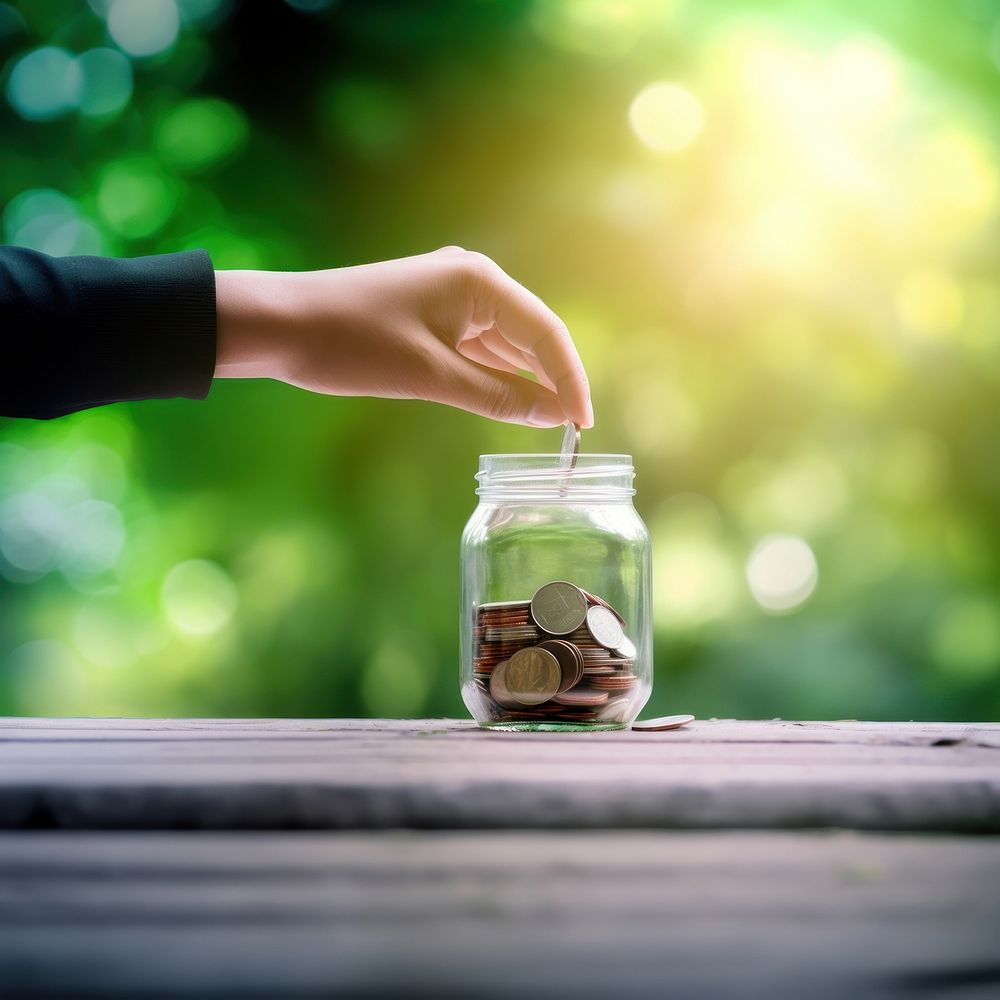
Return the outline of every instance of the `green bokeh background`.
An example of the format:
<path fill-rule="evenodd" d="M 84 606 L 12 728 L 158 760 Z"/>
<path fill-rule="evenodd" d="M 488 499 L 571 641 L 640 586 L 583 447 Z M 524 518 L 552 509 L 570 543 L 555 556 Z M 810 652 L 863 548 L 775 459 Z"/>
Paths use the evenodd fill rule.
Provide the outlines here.
<path fill-rule="evenodd" d="M 54 253 L 145 254 L 205 246 L 219 267 L 298 269 L 358 263 L 458 244 L 488 253 L 564 315 L 590 372 L 597 418 L 584 448 L 634 454 L 639 508 L 654 538 L 656 686 L 649 710 L 715 716 L 907 719 L 1000 719 L 1000 460 L 1000 7 L 994 2 L 629 0 L 327 3 L 322 0 L 29 0 L 0 6 L 0 199 L 5 240 Z M 115 405 L 50 422 L 0 422 L 0 712 L 11 714 L 465 715 L 458 693 L 458 540 L 471 508 L 479 453 L 554 450 L 559 434 L 511 427 L 425 403 L 320 398 L 269 382 L 218 383 L 207 400 Z M 808 568 L 764 560 L 762 574 L 795 606 L 769 611 L 754 598 L 753 553 L 779 535 L 802 540 L 816 557 L 817 584 L 809 596 Z M 630 125 L 632 100 L 657 80 L 683 88 L 681 114 Z"/>

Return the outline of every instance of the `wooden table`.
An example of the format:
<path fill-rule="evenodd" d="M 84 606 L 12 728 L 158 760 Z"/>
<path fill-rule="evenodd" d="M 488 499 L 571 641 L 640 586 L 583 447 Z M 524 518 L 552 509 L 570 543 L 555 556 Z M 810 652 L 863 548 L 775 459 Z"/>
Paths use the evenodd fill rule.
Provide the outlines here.
<path fill-rule="evenodd" d="M 1000 725 L 748 722 L 707 721 L 670 733 L 491 734 L 457 721 L 0 720 L 0 997 L 405 997 L 614 996 L 637 990 L 675 997 L 996 997 L 1000 985 Z"/>

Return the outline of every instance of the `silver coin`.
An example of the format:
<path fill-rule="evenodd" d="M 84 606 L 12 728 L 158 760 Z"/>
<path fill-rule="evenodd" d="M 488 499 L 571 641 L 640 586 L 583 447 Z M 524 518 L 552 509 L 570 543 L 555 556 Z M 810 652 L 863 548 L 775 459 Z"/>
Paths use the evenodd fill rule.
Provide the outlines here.
<path fill-rule="evenodd" d="M 530 606 L 530 601 L 524 600 L 518 601 L 510 601 L 490 602 L 479 605 L 479 610 L 519 609 L 526 609 Z"/>
<path fill-rule="evenodd" d="M 582 591 L 572 584 L 565 581 L 554 581 L 543 586 L 536 591 L 531 602 L 531 613 L 534 620 L 541 629 L 552 635 L 566 635 L 578 629 L 587 618 L 588 603 Z"/>
<path fill-rule="evenodd" d="M 637 655 L 637 650 L 635 645 L 626 635 L 620 644 L 611 651 L 617 656 L 626 659 L 634 659 Z"/>
<path fill-rule="evenodd" d="M 645 720 L 633 722 L 631 728 L 634 730 L 655 732 L 676 729 L 686 725 L 696 718 L 692 715 L 675 715 L 648 720 Z"/>
<path fill-rule="evenodd" d="M 613 613 L 602 606 L 598 605 L 590 607 L 586 614 L 586 621 L 588 630 L 595 641 L 608 650 L 617 649 L 625 637 L 619 621 Z"/>
<path fill-rule="evenodd" d="M 627 697 L 616 697 L 608 701 L 598 712 L 595 717 L 596 721 L 624 722 L 627 715 L 631 707 L 632 699 Z"/>
<path fill-rule="evenodd" d="M 575 468 L 576 463 L 580 448 L 581 438 L 581 430 L 579 425 L 571 422 L 566 424 L 561 446 L 561 463 L 563 467 Z"/>

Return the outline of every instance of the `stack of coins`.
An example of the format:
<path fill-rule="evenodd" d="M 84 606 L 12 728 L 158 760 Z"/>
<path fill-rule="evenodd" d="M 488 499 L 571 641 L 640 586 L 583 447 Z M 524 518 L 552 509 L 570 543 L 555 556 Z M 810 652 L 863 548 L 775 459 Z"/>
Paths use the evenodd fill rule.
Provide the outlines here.
<path fill-rule="evenodd" d="M 494 721 L 546 721 L 594 723 L 625 721 L 640 679 L 634 672 L 636 647 L 625 633 L 625 620 L 608 602 L 566 581 L 554 581 L 539 588 L 530 600 L 490 603 L 478 607 L 473 630 L 473 673 L 478 691 L 488 704 Z"/>

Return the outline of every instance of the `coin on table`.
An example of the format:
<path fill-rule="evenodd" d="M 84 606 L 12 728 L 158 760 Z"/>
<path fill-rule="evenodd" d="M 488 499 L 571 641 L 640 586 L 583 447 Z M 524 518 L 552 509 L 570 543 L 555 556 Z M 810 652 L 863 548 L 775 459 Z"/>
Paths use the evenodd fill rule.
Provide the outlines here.
<path fill-rule="evenodd" d="M 534 620 L 543 631 L 553 635 L 566 635 L 578 629 L 586 621 L 589 604 L 582 591 L 577 587 L 565 581 L 554 581 L 543 586 L 536 591 L 531 602 L 531 613 Z"/>
<path fill-rule="evenodd" d="M 575 467 L 576 461 L 579 454 L 581 437 L 580 425 L 570 422 L 566 426 L 561 446 L 561 458 L 563 466 Z"/>
<path fill-rule="evenodd" d="M 607 649 L 616 649 L 625 637 L 620 623 L 613 613 L 602 606 L 598 605 L 590 607 L 586 613 L 587 628 L 594 640 Z"/>
<path fill-rule="evenodd" d="M 557 692 L 562 680 L 562 672 L 558 661 L 552 653 L 535 647 L 528 647 L 520 650 L 511 656 L 504 671 L 506 687 L 511 697 L 523 705 L 537 705 L 547 701 Z"/>
<path fill-rule="evenodd" d="M 692 715 L 683 715 L 683 714 L 633 722 L 631 727 L 633 730 L 646 731 L 664 731 L 679 728 L 691 722 L 696 718 Z"/>

